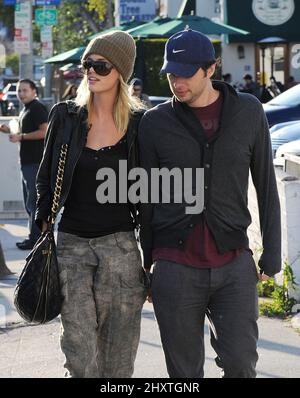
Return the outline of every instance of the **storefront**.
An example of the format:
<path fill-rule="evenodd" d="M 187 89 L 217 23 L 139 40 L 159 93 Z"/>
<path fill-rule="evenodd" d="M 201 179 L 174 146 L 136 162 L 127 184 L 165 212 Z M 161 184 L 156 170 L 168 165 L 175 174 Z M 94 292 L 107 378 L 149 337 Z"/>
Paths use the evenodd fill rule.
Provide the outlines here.
<path fill-rule="evenodd" d="M 300 16 L 300 0 L 224 0 L 224 19 L 226 23 L 240 28 L 250 32 L 247 36 L 233 35 L 229 36 L 227 43 L 229 44 L 228 50 L 223 53 L 225 66 L 232 69 L 236 79 L 240 80 L 244 73 L 249 73 L 263 84 L 269 85 L 270 81 L 270 77 L 274 76 L 276 80 L 286 85 L 290 76 L 294 77 L 296 81 L 300 81 L 300 30 L 299 26 Z M 232 56 L 239 61 L 234 65 Z"/>

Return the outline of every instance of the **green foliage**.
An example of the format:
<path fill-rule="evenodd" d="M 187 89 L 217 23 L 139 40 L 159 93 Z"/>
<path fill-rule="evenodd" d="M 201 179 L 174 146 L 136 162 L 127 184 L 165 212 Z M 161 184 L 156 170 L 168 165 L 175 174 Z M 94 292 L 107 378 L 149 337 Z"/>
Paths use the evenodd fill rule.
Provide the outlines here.
<path fill-rule="evenodd" d="M 145 39 L 141 41 L 137 40 L 137 52 L 136 73 L 138 76 L 143 78 L 144 84 L 144 90 L 148 95 L 165 96 L 169 96 L 171 95 L 168 82 L 165 76 L 159 74 L 162 65 L 165 45 L 166 41 L 165 39 Z M 142 74 L 138 73 L 142 71 Z"/>
<path fill-rule="evenodd" d="M 272 302 L 262 302 L 260 305 L 260 314 L 267 316 L 274 316 L 284 318 L 291 314 L 292 307 L 296 304 L 297 301 L 289 296 L 289 289 L 295 289 L 297 284 L 296 284 L 292 269 L 289 264 L 285 263 L 284 265 L 283 278 L 283 282 L 282 286 L 277 285 L 274 281 L 273 287 L 275 288 L 271 294 Z"/>
<path fill-rule="evenodd" d="M 92 9 L 87 9 L 88 5 L 84 2 L 75 2 L 71 0 L 64 0 L 58 7 L 58 24 L 53 27 L 54 53 L 57 54 L 77 47 L 86 45 L 88 41 L 88 37 L 94 33 L 96 33 L 92 26 L 99 25 L 99 16 L 94 8 Z"/>
<path fill-rule="evenodd" d="M 8 67 L 12 68 L 14 75 L 18 75 L 19 73 L 19 55 L 15 53 L 11 54 L 6 56 L 6 67 Z"/>
<path fill-rule="evenodd" d="M 271 296 L 274 291 L 275 286 L 275 282 L 274 278 L 271 278 L 266 281 L 259 281 L 257 285 L 258 293 L 260 297 L 271 297 Z"/>
<path fill-rule="evenodd" d="M 4 26 L 6 26 L 9 30 L 9 35 L 13 35 L 14 27 L 14 6 L 6 6 L 4 5 L 4 1 L 0 1 L 0 19 Z"/>
<path fill-rule="evenodd" d="M 107 1 L 103 0 L 88 0 L 87 3 L 87 9 L 90 11 L 96 11 L 100 20 L 104 20 L 106 15 L 107 5 Z"/>

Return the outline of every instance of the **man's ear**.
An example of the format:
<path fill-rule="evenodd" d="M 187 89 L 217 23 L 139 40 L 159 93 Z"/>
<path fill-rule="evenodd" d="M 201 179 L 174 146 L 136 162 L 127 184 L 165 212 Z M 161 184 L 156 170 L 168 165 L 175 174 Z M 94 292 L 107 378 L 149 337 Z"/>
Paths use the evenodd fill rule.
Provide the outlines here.
<path fill-rule="evenodd" d="M 214 75 L 216 68 L 217 64 L 215 63 L 211 65 L 207 70 L 207 74 L 208 78 L 210 78 Z"/>

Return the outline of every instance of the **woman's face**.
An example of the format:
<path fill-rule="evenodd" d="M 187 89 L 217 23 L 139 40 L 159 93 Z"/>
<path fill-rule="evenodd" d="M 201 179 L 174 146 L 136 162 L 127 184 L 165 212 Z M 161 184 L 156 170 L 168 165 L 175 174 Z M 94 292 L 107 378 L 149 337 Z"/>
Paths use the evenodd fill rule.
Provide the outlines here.
<path fill-rule="evenodd" d="M 120 75 L 118 71 L 113 67 L 108 75 L 104 76 L 97 74 L 93 67 L 91 67 L 85 72 L 87 76 L 87 81 L 89 90 L 94 94 L 101 94 L 107 92 L 112 92 L 116 93 L 119 85 L 119 77 Z M 104 61 L 109 62 L 107 59 L 100 55 L 96 54 L 92 54 L 88 56 L 87 60 L 96 61 Z"/>

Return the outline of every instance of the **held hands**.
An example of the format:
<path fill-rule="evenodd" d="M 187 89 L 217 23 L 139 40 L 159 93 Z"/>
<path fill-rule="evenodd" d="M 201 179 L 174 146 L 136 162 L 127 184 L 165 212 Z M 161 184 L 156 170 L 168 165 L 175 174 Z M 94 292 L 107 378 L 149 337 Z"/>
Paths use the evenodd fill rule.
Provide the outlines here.
<path fill-rule="evenodd" d="M 152 275 L 149 270 L 145 270 L 145 284 L 147 288 L 147 294 L 146 301 L 148 301 L 150 303 L 154 302 L 152 300 L 151 283 Z"/>
<path fill-rule="evenodd" d="M 43 221 L 42 228 L 42 232 L 45 232 L 48 228 L 48 223 L 45 221 Z"/>
<path fill-rule="evenodd" d="M 10 134 L 9 137 L 10 142 L 14 143 L 19 142 L 22 140 L 22 134 Z"/>
<path fill-rule="evenodd" d="M 267 281 L 267 280 L 271 278 L 267 275 L 263 273 L 264 274 L 262 274 L 258 272 L 258 277 L 260 281 Z"/>

